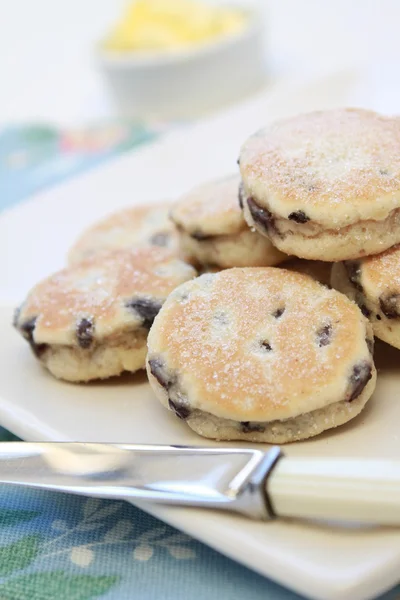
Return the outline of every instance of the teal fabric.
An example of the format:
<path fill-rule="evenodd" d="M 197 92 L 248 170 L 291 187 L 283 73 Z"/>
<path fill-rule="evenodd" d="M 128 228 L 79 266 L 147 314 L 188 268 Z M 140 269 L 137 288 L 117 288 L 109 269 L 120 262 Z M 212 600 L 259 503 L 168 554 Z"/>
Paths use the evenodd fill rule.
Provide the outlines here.
<path fill-rule="evenodd" d="M 165 125 L 158 123 L 147 126 L 136 123 L 117 123 L 113 124 L 97 124 L 81 131 L 65 131 L 44 125 L 10 126 L 0 130 L 0 209 L 10 207 L 32 194 L 52 184 L 58 183 L 72 176 L 96 166 L 153 139 L 164 131 Z"/>
<path fill-rule="evenodd" d="M 93 499 L 8 486 L 0 486 L 0 600 L 84 600 L 101 598 L 105 600 L 214 600 L 300 600 L 299 596 L 239 565 L 127 503 Z M 0 208 L 10 207 L 35 191 L 153 138 L 162 128 L 147 128 L 141 125 L 125 125 L 125 129 L 107 125 L 106 130 L 92 129 L 82 137 L 44 127 L 10 128 L 0 133 Z M 400 587 L 382 596 L 382 600 L 394 600 L 400 598 Z M 16 440 L 12 433 L 0 428 L 0 441 Z"/>
<path fill-rule="evenodd" d="M 111 600 L 142 600 L 159 599 L 187 600 L 193 597 L 198 600 L 221 599 L 238 600 L 245 597 L 257 600 L 294 600 L 297 596 L 266 580 L 128 504 L 123 502 L 103 501 L 5 486 L 0 491 L 0 598 L 17 600 L 83 600 L 100 597 Z"/>

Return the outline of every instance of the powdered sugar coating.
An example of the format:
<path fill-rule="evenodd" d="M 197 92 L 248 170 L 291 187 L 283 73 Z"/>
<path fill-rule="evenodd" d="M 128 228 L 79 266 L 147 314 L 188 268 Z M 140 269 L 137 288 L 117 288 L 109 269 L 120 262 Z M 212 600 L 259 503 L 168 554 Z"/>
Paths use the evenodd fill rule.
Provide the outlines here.
<path fill-rule="evenodd" d="M 171 217 L 176 224 L 190 234 L 200 232 L 206 235 L 222 235 L 238 233 L 243 230 L 247 229 L 238 200 L 238 191 L 241 180 L 238 174 L 203 184 L 196 187 L 180 198 L 172 208 Z"/>
<path fill-rule="evenodd" d="M 400 294 L 400 246 L 397 245 L 378 255 L 364 258 L 359 261 L 360 269 L 360 280 L 366 291 L 371 297 L 378 297 L 384 292 L 390 291 L 392 293 L 396 293 Z"/>
<path fill-rule="evenodd" d="M 375 336 L 400 349 L 400 246 L 395 246 L 380 254 L 355 261 L 334 264 L 332 269 L 331 280 L 332 285 L 358 304 L 371 321 Z"/>
<path fill-rule="evenodd" d="M 268 239 L 248 227 L 242 213 L 238 199 L 238 193 L 240 182 L 240 176 L 234 175 L 229 177 L 211 182 L 198 186 L 185 195 L 176 203 L 171 212 L 171 218 L 179 229 L 181 253 L 188 261 L 206 266 L 212 265 L 224 268 L 247 266 L 268 266 L 277 264 L 289 258 L 272 245 Z"/>
<path fill-rule="evenodd" d="M 170 204 L 166 203 L 127 208 L 109 216 L 84 231 L 71 249 L 68 258 L 69 264 L 74 264 L 103 252 L 118 249 L 151 245 L 168 248 L 178 254 L 178 236 L 175 228 L 169 218 Z"/>
<path fill-rule="evenodd" d="M 383 220 L 393 210 L 400 206 L 400 118 L 388 117 L 364 109 L 336 109 L 310 113 L 277 122 L 249 138 L 242 148 L 240 158 L 240 168 L 247 196 L 253 196 L 259 204 L 278 216 L 286 218 L 293 212 L 303 211 L 310 220 L 330 228 L 340 228 L 365 219 Z"/>
<path fill-rule="evenodd" d="M 58 272 L 35 286 L 23 304 L 18 316 L 17 326 L 21 327 L 31 319 L 36 319 L 33 334 L 34 343 L 78 345 L 76 333 L 78 323 L 84 319 L 94 324 L 93 335 L 98 342 L 129 330 L 141 327 L 142 319 L 136 311 L 129 309 L 129 303 L 135 298 L 153 300 L 161 304 L 176 286 L 194 277 L 196 273 L 193 268 L 175 257 L 169 250 L 153 247 L 130 250 L 118 250 L 92 258 Z"/>
<path fill-rule="evenodd" d="M 148 339 L 149 361 L 155 357 L 164 364 L 167 371 L 176 374 L 181 392 L 191 409 L 204 411 L 216 416 L 237 421 L 257 421 L 261 422 L 291 418 L 345 399 L 353 366 L 361 361 L 372 363 L 366 341 L 370 326 L 357 307 L 341 294 L 322 286 L 306 275 L 275 268 L 229 269 L 217 274 L 207 274 L 181 286 L 172 293 L 156 318 Z M 328 326 L 331 333 L 329 343 L 321 344 L 321 330 Z"/>

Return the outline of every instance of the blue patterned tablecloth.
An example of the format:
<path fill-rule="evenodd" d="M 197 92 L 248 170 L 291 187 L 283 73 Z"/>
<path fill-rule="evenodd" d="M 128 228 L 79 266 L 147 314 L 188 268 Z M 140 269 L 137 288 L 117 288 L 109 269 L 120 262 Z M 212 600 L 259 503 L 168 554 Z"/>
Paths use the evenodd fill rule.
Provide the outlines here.
<path fill-rule="evenodd" d="M 106 501 L 2 485 L 0 489 L 0 600 L 84 600 L 101 598 L 105 600 L 214 600 L 299 600 L 299 596 L 239 565 L 125 502 Z M 118 125 L 93 127 L 84 132 L 62 132 L 43 126 L 9 128 L 0 132 L 0 208 L 11 206 L 38 189 L 90 167 L 149 140 L 163 130 L 163 126 Z M 400 587 L 381 597 L 387 600 L 400 599 Z M 0 441 L 17 439 L 0 427 Z"/>

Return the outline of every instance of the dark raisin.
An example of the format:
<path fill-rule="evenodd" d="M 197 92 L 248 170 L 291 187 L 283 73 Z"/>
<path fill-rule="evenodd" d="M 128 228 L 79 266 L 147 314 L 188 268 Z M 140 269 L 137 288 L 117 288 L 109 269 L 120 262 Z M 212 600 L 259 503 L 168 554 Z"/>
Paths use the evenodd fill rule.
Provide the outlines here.
<path fill-rule="evenodd" d="M 381 321 L 382 317 L 378 314 L 377 313 L 376 318 L 378 321 Z"/>
<path fill-rule="evenodd" d="M 40 358 L 47 349 L 48 348 L 48 344 L 43 344 L 45 343 L 40 344 L 32 343 L 31 346 L 32 350 L 34 353 L 36 357 Z"/>
<path fill-rule="evenodd" d="M 244 205 L 244 187 L 243 182 L 241 182 L 238 189 L 238 200 L 240 208 L 243 209 Z"/>
<path fill-rule="evenodd" d="M 368 318 L 371 316 L 371 312 L 367 307 L 366 305 L 362 303 L 363 304 L 359 304 L 360 309 L 363 315 Z"/>
<path fill-rule="evenodd" d="M 37 318 L 36 316 L 26 321 L 20 326 L 20 330 L 22 334 L 29 342 L 33 342 L 33 332 L 35 328 Z"/>
<path fill-rule="evenodd" d="M 344 264 L 350 281 L 353 285 L 359 292 L 363 293 L 363 288 L 360 282 L 361 274 L 361 270 L 360 263 L 352 261 L 345 261 Z"/>
<path fill-rule="evenodd" d="M 357 398 L 362 392 L 368 382 L 372 376 L 372 369 L 371 364 L 366 361 L 362 361 L 354 366 L 349 382 L 350 383 L 349 388 L 348 395 L 345 399 L 349 402 L 351 402 Z"/>
<path fill-rule="evenodd" d="M 275 219 L 270 211 L 266 209 L 262 208 L 251 197 L 247 199 L 247 203 L 252 217 L 255 223 L 259 224 L 264 230 L 268 233 L 272 231 L 279 234 L 275 224 Z"/>
<path fill-rule="evenodd" d="M 156 245 L 156 246 L 165 247 L 167 246 L 170 238 L 170 234 L 166 232 L 159 232 L 155 234 L 150 238 L 150 243 Z"/>
<path fill-rule="evenodd" d="M 134 298 L 126 302 L 126 307 L 131 310 L 133 310 L 141 317 L 142 321 L 142 326 L 149 330 L 153 323 L 155 318 L 162 307 L 162 303 L 157 300 L 143 297 L 141 298 Z"/>
<path fill-rule="evenodd" d="M 215 236 L 209 235 L 204 233 L 199 230 L 195 230 L 195 231 L 189 234 L 192 238 L 197 240 L 200 241 L 208 240 L 214 237 Z"/>
<path fill-rule="evenodd" d="M 297 223 L 303 224 L 311 220 L 310 219 L 302 210 L 301 210 L 290 213 L 288 216 L 288 219 L 296 222 Z"/>
<path fill-rule="evenodd" d="M 332 331 L 332 327 L 329 323 L 317 331 L 317 340 L 319 347 L 321 347 L 329 345 L 331 341 Z"/>
<path fill-rule="evenodd" d="M 383 314 L 389 319 L 394 319 L 400 317 L 400 294 L 394 293 L 387 295 L 382 295 L 380 298 L 380 307 Z"/>
<path fill-rule="evenodd" d="M 268 352 L 272 351 L 272 348 L 268 341 L 264 340 L 265 341 L 261 341 L 260 344 L 261 348 L 265 351 Z"/>
<path fill-rule="evenodd" d="M 88 349 L 92 345 L 93 341 L 94 327 L 93 323 L 90 319 L 82 318 L 77 325 L 76 330 L 76 334 L 79 346 L 84 349 Z"/>
<path fill-rule="evenodd" d="M 178 403 L 169 399 L 169 406 L 172 411 L 176 414 L 176 416 L 183 420 L 186 420 L 190 415 L 190 409 L 186 406 L 180 403 Z"/>
<path fill-rule="evenodd" d="M 36 316 L 26 321 L 20 326 L 20 330 L 24 338 L 28 341 L 35 356 L 39 358 L 47 348 L 47 344 L 37 344 L 34 340 L 33 334 L 36 324 L 37 318 Z"/>
<path fill-rule="evenodd" d="M 160 385 L 167 391 L 169 407 L 179 418 L 185 420 L 189 417 L 190 413 L 186 398 L 182 395 L 178 388 L 178 379 L 175 373 L 167 370 L 164 362 L 160 357 L 149 359 L 148 362 L 151 374 L 155 377 Z"/>
<path fill-rule="evenodd" d="M 366 343 L 370 354 L 373 356 L 374 350 L 374 338 L 366 338 Z"/>
<path fill-rule="evenodd" d="M 243 433 L 258 432 L 264 432 L 266 427 L 259 423 L 253 422 L 240 422 L 241 429 Z"/>
<path fill-rule="evenodd" d="M 151 374 L 155 377 L 160 385 L 167 390 L 176 383 L 176 379 L 174 376 L 170 376 L 166 373 L 165 366 L 162 360 L 158 358 L 154 358 L 149 360 L 149 365 Z"/>
<path fill-rule="evenodd" d="M 271 314 L 277 319 L 281 317 L 285 311 L 285 307 L 280 307 L 273 313 Z"/>

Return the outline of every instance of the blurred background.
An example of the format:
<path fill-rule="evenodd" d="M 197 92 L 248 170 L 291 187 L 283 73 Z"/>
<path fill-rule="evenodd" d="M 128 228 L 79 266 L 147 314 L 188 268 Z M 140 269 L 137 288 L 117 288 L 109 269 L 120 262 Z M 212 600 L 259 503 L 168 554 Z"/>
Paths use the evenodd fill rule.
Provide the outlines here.
<path fill-rule="evenodd" d="M 285 82 L 322 78 L 340 72 L 351 73 L 354 92 L 350 98 L 352 104 L 371 106 L 386 112 L 398 112 L 400 104 L 400 86 L 398 78 L 400 3 L 396 0 L 232 0 L 228 3 L 208 0 L 139 0 L 142 20 L 130 8 L 134 3 L 123 0 L 0 0 L 2 11 L 0 26 L 0 209 L 51 183 L 139 145 L 178 125 L 223 112 L 255 96 L 268 98 L 273 89 Z M 203 39 L 195 41 L 181 25 L 188 21 L 203 34 Z M 228 33 L 210 33 L 217 21 L 216 10 L 221 10 L 218 16 Z M 180 28 L 171 32 L 165 14 L 180 19 Z M 129 48 L 129 36 L 136 38 L 136 48 Z M 246 16 L 241 24 L 235 21 L 239 13 Z M 146 3 L 153 8 L 145 17 Z"/>
<path fill-rule="evenodd" d="M 112 25 L 121 15 L 128 0 L 5 0 L 1 0 L 2 12 L 0 28 L 0 73 L 1 77 L 0 122 L 31 119 L 73 124 L 113 115 L 108 92 L 101 77 L 100 68 L 96 55 L 96 44 L 110 29 Z M 265 18 L 266 40 L 266 65 L 270 80 L 315 71 L 358 65 L 364 66 L 369 64 L 374 71 L 379 70 L 397 84 L 398 74 L 397 62 L 400 51 L 398 24 L 400 20 L 400 3 L 396 0 L 258 0 Z M 244 0 L 240 4 L 250 4 Z"/>

